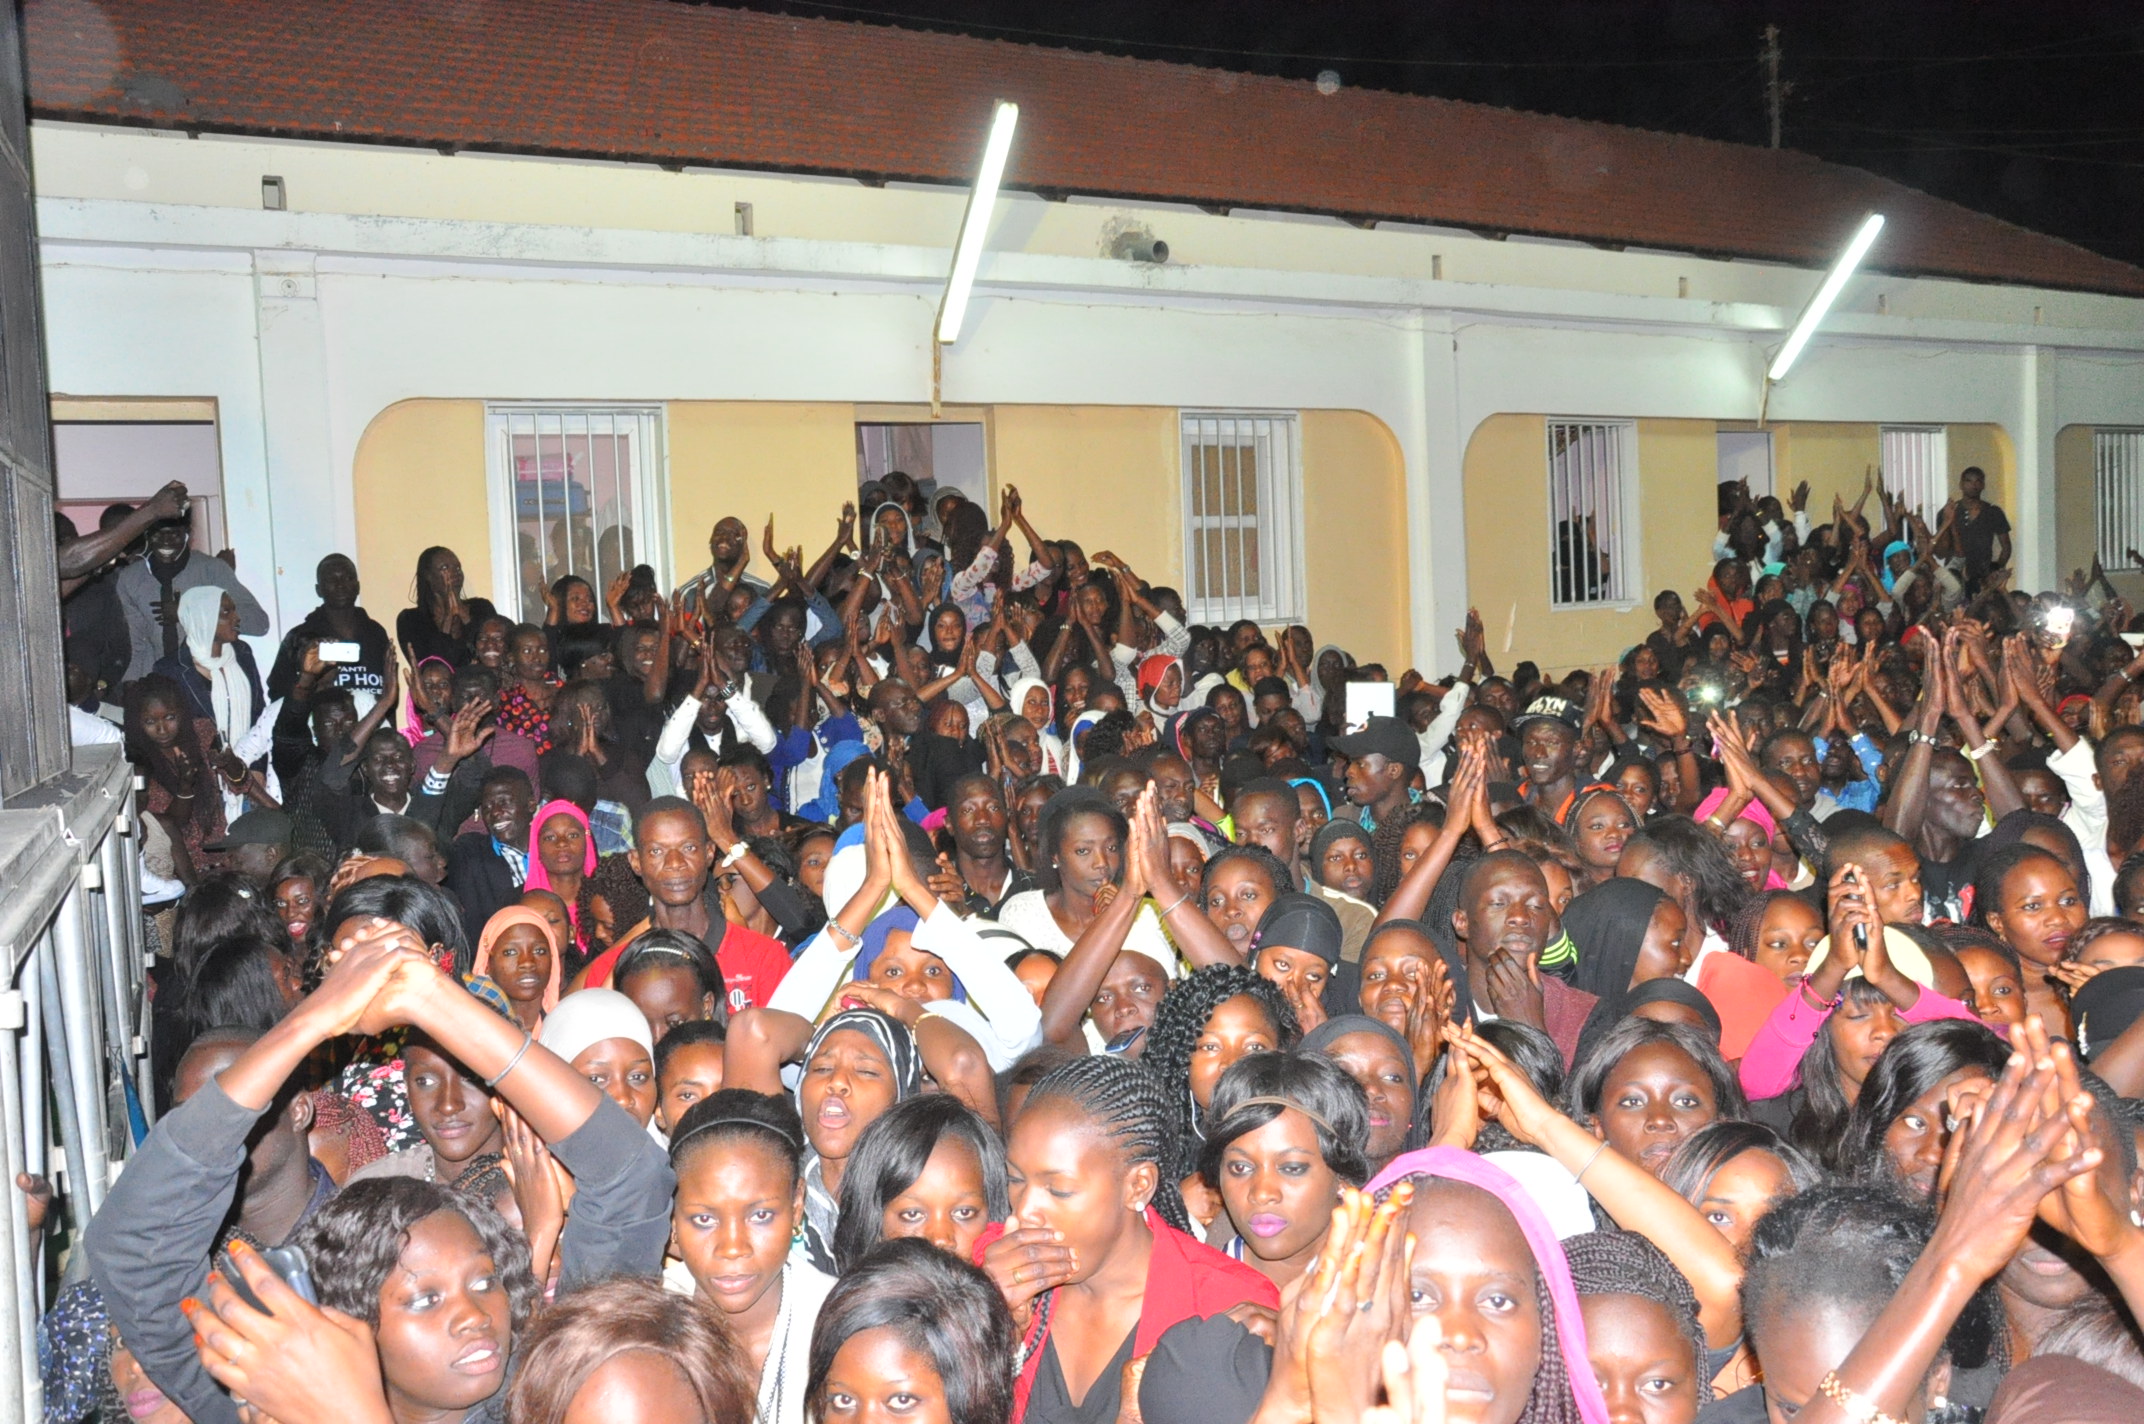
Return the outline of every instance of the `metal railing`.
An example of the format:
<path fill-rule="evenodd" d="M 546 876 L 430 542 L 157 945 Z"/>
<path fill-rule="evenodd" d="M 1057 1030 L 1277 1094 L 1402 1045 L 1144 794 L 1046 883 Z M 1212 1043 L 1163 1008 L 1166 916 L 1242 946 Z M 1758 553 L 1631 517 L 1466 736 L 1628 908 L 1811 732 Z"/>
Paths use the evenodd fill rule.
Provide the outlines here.
<path fill-rule="evenodd" d="M 59 1193 L 54 1203 L 76 1242 L 133 1145 L 132 1114 L 147 1118 L 154 1105 L 130 1088 L 147 1082 L 148 1010 L 133 772 L 117 745 L 75 749 L 73 771 L 11 801 L 0 813 L 0 947 L 7 973 L 0 985 L 0 1195 L 7 1202 L 0 1244 L 0 1424 L 26 1424 L 43 1416 L 35 1337 L 47 1276 L 28 1230 L 26 1199 L 12 1184 L 25 1171 L 53 1178 Z M 51 1161 L 55 1136 L 61 1160 Z"/>

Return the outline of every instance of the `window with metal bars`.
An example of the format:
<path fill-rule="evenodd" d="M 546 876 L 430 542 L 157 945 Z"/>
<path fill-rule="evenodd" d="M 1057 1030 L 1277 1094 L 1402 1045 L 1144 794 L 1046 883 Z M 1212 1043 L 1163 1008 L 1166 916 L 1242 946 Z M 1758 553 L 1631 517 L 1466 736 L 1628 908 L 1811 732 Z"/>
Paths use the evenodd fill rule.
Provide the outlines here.
<path fill-rule="evenodd" d="M 1286 413 L 1187 411 L 1180 415 L 1182 451 L 1185 602 L 1192 623 L 1224 624 L 1248 617 L 1265 625 L 1303 620 L 1301 547 L 1302 507 L 1299 437 L 1296 416 Z"/>
<path fill-rule="evenodd" d="M 668 590 L 667 520 L 659 406 L 545 405 L 488 406 L 490 499 L 495 602 L 502 611 L 539 625 L 546 620 L 545 590 L 569 573 L 588 581 L 600 603 L 613 580 L 643 563 L 653 567 L 656 589 Z"/>
<path fill-rule="evenodd" d="M 1881 478 L 1885 490 L 1895 498 L 1902 498 L 1910 512 L 1918 514 L 1932 532 L 1939 528 L 1941 511 L 1950 498 L 1946 431 L 1944 427 L 1881 426 L 1879 440 Z"/>
<path fill-rule="evenodd" d="M 1635 426 L 1627 421 L 1551 420 L 1546 423 L 1551 593 L 1552 608 L 1570 608 L 1629 604 L 1635 599 L 1639 577 Z"/>
<path fill-rule="evenodd" d="M 2097 549 L 2102 565 L 2109 570 L 2133 570 L 2143 567 L 2131 552 L 2144 549 L 2144 429 L 2099 429 L 2094 432 Z"/>

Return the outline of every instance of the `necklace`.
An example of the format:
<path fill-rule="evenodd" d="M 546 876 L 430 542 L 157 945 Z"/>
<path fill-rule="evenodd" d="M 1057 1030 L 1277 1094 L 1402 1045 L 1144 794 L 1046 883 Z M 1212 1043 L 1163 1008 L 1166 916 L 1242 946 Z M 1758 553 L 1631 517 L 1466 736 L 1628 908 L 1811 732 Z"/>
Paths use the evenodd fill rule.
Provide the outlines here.
<path fill-rule="evenodd" d="M 771 1336 L 767 1360 L 763 1364 L 756 1410 L 757 1424 L 779 1424 L 785 1387 L 787 1343 L 794 1323 L 793 1296 L 788 1289 L 788 1267 L 785 1263 L 777 1288 L 782 1292 L 775 1328 Z"/>

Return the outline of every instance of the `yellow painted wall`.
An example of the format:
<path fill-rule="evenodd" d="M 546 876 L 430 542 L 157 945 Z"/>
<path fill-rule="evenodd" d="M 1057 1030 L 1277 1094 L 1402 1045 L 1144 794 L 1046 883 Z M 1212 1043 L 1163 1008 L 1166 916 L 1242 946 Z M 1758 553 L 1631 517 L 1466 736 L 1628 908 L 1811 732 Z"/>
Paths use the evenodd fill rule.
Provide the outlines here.
<path fill-rule="evenodd" d="M 1463 467 L 1470 603 L 1481 610 L 1493 655 L 1502 666 L 1530 657 L 1548 671 L 1609 662 L 1656 627 L 1650 599 L 1664 587 L 1679 591 L 1687 603 L 1709 575 L 1711 542 L 1717 528 L 1717 433 L 1751 426 L 1692 420 L 1637 421 L 1642 580 L 1633 609 L 1551 611 L 1544 416 L 1507 414 L 1483 422 L 1470 442 Z M 1814 523 L 1828 521 L 1835 493 L 1851 506 L 1879 455 L 1879 430 L 1874 424 L 1795 423 L 1773 426 L 1775 487 L 1783 501 L 1800 480 L 1811 484 L 1807 507 Z M 1977 463 L 1989 474 L 1988 498 L 2007 505 L 2014 482 L 2014 456 L 2007 434 L 1992 424 L 1949 426 L 1948 451 L 1952 471 Z M 1866 511 L 1877 524 L 1873 498 Z M 2090 479 L 2088 439 L 2085 478 Z"/>
<path fill-rule="evenodd" d="M 1030 520 L 1045 538 L 1071 538 L 1091 557 L 1099 550 L 1111 550 L 1148 581 L 1181 587 L 1180 455 L 1177 411 L 1172 407 L 997 406 L 993 410 L 990 459 L 993 491 L 1009 483 L 1018 487 Z"/>
<path fill-rule="evenodd" d="M 853 406 L 841 403 L 672 402 L 664 410 L 669 467 L 673 583 L 680 583 L 708 567 L 708 536 L 718 519 L 733 514 L 746 522 L 756 575 L 771 576 L 760 546 L 768 515 L 774 516 L 776 540 L 783 549 L 802 546 L 807 568 L 833 538 L 840 505 L 855 498 L 858 477 Z"/>
<path fill-rule="evenodd" d="M 1307 591 L 1307 622 L 1318 642 L 1337 642 L 1363 661 L 1383 661 L 1395 679 L 1411 663 L 1410 562 L 1408 556 L 1403 459 L 1394 436 L 1379 419 L 1358 411 L 1304 411 L 1300 422 L 1304 478 L 1304 556 Z"/>
<path fill-rule="evenodd" d="M 1641 552 L 1633 608 L 1551 611 L 1545 424 L 1543 416 L 1506 414 L 1482 422 L 1469 444 L 1463 466 L 1470 603 L 1482 613 L 1492 657 L 1502 669 L 1531 658 L 1548 671 L 1611 661 L 1657 626 L 1649 608 L 1655 592 L 1672 586 L 1688 598 L 1709 573 L 1717 463 L 1716 424 L 1708 421 L 1644 420 L 1637 422 Z"/>
<path fill-rule="evenodd" d="M 485 407 L 480 400 L 413 400 L 397 403 L 378 414 L 361 437 L 355 457 L 354 484 L 358 566 L 368 612 L 392 631 L 395 614 L 410 604 L 417 558 L 422 549 L 437 543 L 452 547 L 463 561 L 465 588 L 472 597 L 491 595 L 489 524 L 485 485 Z"/>
<path fill-rule="evenodd" d="M 755 572 L 765 573 L 759 537 L 770 512 L 782 546 L 803 546 L 807 563 L 826 546 L 840 505 L 856 494 L 855 406 L 842 403 L 672 402 L 665 411 L 673 580 L 678 582 L 705 568 L 707 532 L 726 513 L 744 519 L 751 534 Z M 1179 445 L 1174 407 L 999 406 L 987 412 L 992 490 L 1016 484 L 1038 533 L 1117 553 L 1150 581 L 1182 587 Z M 1312 411 L 1302 417 L 1306 497 L 1304 544 L 1310 625 L 1317 636 L 1400 670 L 1407 665 L 1409 638 L 1403 463 L 1396 443 L 1380 422 L 1357 411 Z M 424 546 L 443 542 L 461 554 L 471 592 L 490 593 L 484 405 L 477 401 L 409 401 L 382 411 L 360 441 L 354 473 L 360 567 L 376 617 L 406 606 L 416 555 Z"/>

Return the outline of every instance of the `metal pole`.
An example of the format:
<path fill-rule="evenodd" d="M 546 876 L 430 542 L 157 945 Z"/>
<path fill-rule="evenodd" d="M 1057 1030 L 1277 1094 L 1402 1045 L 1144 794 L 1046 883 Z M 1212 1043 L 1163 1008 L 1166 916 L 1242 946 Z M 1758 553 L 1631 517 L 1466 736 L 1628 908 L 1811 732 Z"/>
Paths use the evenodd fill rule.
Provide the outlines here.
<path fill-rule="evenodd" d="M 90 1215 L 100 1208 L 110 1181 L 104 1108 L 101 998 L 92 984 L 89 951 L 82 925 L 82 895 L 78 881 L 63 903 L 53 927 L 59 1006 L 73 1088 L 73 1111 L 86 1177 L 79 1185 Z"/>
<path fill-rule="evenodd" d="M 20 1191 L 8 1190 L 4 1229 L 0 1229 L 0 1279 L 12 1287 L 0 1291 L 0 1379 L 15 1378 L 21 1381 L 21 1391 L 0 1391 L 0 1424 L 19 1424 L 42 1417 L 41 1388 L 36 1361 L 35 1328 L 39 1305 L 34 1253 L 29 1246 L 26 1200 Z M 16 1052 L 27 1024 L 26 1002 L 23 993 L 12 989 L 0 993 L 0 1032 L 10 1040 L 0 1055 L 0 1163 L 11 1185 L 17 1174 L 30 1169 L 23 1134 L 23 1078 Z"/>
<path fill-rule="evenodd" d="M 102 1195 L 93 1203 L 90 1198 L 87 1147 L 77 1105 L 69 1032 L 66 1024 L 56 962 L 60 955 L 52 931 L 41 937 L 34 953 L 44 1016 L 50 1085 L 57 1109 L 59 1134 L 67 1168 L 66 1201 L 70 1222 L 77 1237 L 84 1231 Z"/>

